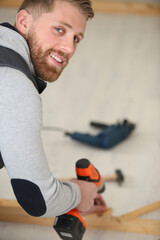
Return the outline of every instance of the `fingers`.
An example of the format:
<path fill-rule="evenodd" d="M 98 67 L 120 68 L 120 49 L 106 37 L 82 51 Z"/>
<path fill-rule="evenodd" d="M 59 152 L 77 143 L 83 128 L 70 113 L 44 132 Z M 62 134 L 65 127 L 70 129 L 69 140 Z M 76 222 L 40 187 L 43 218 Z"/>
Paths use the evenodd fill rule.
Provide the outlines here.
<path fill-rule="evenodd" d="M 96 212 L 102 212 L 106 210 L 107 208 L 106 204 L 104 200 L 101 195 L 97 195 L 97 196 L 94 201 L 93 211 Z"/>
<path fill-rule="evenodd" d="M 97 188 L 95 184 L 90 182 L 74 179 L 70 180 L 78 185 L 79 186 L 81 193 L 81 200 L 80 204 L 76 207 L 77 210 L 81 212 L 85 212 L 89 210 L 94 204 L 94 199 L 96 198 L 97 194 Z"/>
<path fill-rule="evenodd" d="M 97 194 L 97 189 L 96 184 L 85 181 L 75 179 L 71 179 L 71 181 L 77 184 L 78 184 L 79 187 L 81 192 L 81 200 L 80 204 L 75 208 L 82 213 L 82 215 L 90 213 L 99 213 L 104 212 L 107 208 L 106 204 L 101 194 Z"/>
<path fill-rule="evenodd" d="M 100 213 L 106 211 L 107 207 L 105 202 L 103 198 L 100 194 L 97 194 L 96 198 L 94 199 L 94 203 L 91 207 L 85 214 L 94 213 Z"/>

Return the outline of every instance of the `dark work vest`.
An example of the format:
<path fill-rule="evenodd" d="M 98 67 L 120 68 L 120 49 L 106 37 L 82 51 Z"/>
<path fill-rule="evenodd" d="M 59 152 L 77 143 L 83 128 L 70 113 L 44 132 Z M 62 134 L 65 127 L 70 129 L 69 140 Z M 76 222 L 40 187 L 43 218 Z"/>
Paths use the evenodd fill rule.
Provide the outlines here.
<path fill-rule="evenodd" d="M 21 55 L 20 55 L 16 52 L 11 49 L 1 46 L 0 47 L 0 67 L 7 67 L 16 69 L 24 73 L 33 83 L 40 95 L 46 87 L 47 86 L 46 82 L 45 82 L 39 78 L 33 75 L 30 70 L 26 62 Z M 3 168 L 4 166 L 3 160 L 0 152 L 0 168 Z"/>

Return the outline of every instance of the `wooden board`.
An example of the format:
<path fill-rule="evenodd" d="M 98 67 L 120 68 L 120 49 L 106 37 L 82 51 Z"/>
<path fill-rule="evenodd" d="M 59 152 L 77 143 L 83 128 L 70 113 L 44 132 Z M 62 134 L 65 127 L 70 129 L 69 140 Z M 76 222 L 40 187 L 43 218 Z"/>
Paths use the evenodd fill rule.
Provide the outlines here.
<path fill-rule="evenodd" d="M 160 209 L 160 201 L 144 207 L 131 212 L 121 216 L 117 217 L 112 216 L 112 209 L 108 208 L 103 214 L 92 214 L 84 216 L 83 217 L 87 225 L 87 229 L 108 230 L 126 232 L 130 232 L 147 234 L 160 235 L 160 220 L 148 219 L 142 219 L 138 218 L 138 217 L 150 212 Z M 9 222 L 25 223 L 42 225 L 53 226 L 55 218 L 47 218 L 33 217 L 27 214 L 19 205 L 15 200 L 11 200 L 1 199 L 0 202 L 0 221 Z"/>
<path fill-rule="evenodd" d="M 129 2 L 125 1 L 115 2 L 102 0 L 96 1 L 98 0 L 94 1 L 93 2 L 93 7 L 95 11 L 95 12 L 112 13 L 128 14 L 141 15 L 160 16 L 160 6 L 156 4 L 147 3 Z"/>
<path fill-rule="evenodd" d="M 0 0 L 0 7 L 19 7 L 22 2 L 22 0 Z"/>
<path fill-rule="evenodd" d="M 158 4 L 146 3 L 130 2 L 124 1 L 116 2 L 101 0 L 93 0 L 93 8 L 95 12 L 110 13 L 130 14 L 139 15 L 145 15 L 156 16 L 160 16 L 160 7 Z M 22 1 L 23 0 L 0 0 L 0 7 L 19 7 Z"/>

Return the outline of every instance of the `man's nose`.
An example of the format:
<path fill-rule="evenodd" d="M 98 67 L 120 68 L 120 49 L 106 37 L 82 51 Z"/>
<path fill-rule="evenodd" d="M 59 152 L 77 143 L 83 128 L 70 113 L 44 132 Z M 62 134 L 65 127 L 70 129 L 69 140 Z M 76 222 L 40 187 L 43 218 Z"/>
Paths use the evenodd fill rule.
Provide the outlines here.
<path fill-rule="evenodd" d="M 69 37 L 65 37 L 67 38 L 63 39 L 63 41 L 62 41 L 60 46 L 61 50 L 62 51 L 69 56 L 70 59 L 73 55 L 76 49 L 74 42 L 74 38 Z"/>

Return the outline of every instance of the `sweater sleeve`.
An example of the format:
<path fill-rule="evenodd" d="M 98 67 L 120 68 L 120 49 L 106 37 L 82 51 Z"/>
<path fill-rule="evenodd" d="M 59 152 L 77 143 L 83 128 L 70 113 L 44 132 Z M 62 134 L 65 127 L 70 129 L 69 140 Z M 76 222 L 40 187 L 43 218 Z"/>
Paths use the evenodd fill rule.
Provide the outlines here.
<path fill-rule="evenodd" d="M 0 149 L 6 169 L 10 178 L 13 190 L 18 202 L 27 213 L 33 216 L 38 216 L 51 217 L 60 215 L 76 207 L 79 203 L 81 198 L 80 190 L 77 184 L 69 182 L 63 183 L 55 179 L 49 168 L 44 150 L 43 148 L 41 136 L 42 118 L 42 109 L 40 96 L 31 81 L 20 71 L 6 67 L 0 68 L 0 129 Z"/>

